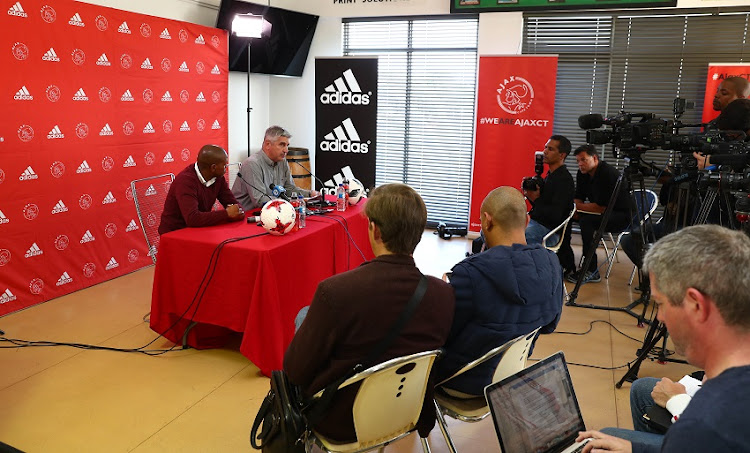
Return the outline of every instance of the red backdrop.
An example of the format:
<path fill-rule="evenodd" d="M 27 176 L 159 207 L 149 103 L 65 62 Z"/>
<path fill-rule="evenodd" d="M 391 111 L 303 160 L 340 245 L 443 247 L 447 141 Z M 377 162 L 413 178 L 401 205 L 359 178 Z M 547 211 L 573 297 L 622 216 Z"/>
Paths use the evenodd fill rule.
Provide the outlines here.
<path fill-rule="evenodd" d="M 742 77 L 750 80 L 750 64 L 746 63 L 709 63 L 706 87 L 703 108 L 702 122 L 706 123 L 712 120 L 718 116 L 719 112 L 713 110 L 713 102 L 714 96 L 718 87 L 722 81 L 729 77 Z"/>
<path fill-rule="evenodd" d="M 197 151 L 207 142 L 227 146 L 227 35 L 222 30 L 66 0 L 4 0 L 0 6 L 8 13 L 0 15 L 0 65 L 3 69 L 0 103 L 0 315 L 84 288 L 150 264 L 129 186 L 131 180 L 163 173 L 177 173 L 195 159 Z"/>
<path fill-rule="evenodd" d="M 557 56 L 485 56 L 480 58 L 477 101 L 476 136 L 474 156 L 471 205 L 469 223 L 470 231 L 479 231 L 481 227 L 479 210 L 484 197 L 494 188 L 504 185 L 514 186 L 520 190 L 522 177 L 534 175 L 534 152 L 543 150 L 546 141 L 552 133 L 557 69 Z"/>

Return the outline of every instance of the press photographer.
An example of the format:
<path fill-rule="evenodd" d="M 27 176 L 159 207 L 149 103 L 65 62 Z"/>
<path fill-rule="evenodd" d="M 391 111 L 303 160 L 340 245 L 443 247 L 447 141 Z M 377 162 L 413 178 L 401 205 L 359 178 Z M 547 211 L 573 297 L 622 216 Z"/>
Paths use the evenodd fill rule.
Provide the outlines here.
<path fill-rule="evenodd" d="M 547 163 L 549 170 L 546 177 L 541 178 L 542 170 L 537 169 L 537 176 L 525 178 L 522 184 L 524 194 L 531 204 L 530 221 L 525 232 L 527 244 L 541 244 L 544 236 L 564 221 L 572 208 L 575 189 L 573 179 L 564 162 L 571 151 L 571 143 L 567 138 L 561 135 L 552 135 L 546 143 L 543 152 L 543 163 Z M 558 253 L 561 265 L 567 273 L 575 270 L 574 255 L 567 240 Z M 559 240 L 559 236 L 554 235 L 547 240 L 552 244 Z"/>

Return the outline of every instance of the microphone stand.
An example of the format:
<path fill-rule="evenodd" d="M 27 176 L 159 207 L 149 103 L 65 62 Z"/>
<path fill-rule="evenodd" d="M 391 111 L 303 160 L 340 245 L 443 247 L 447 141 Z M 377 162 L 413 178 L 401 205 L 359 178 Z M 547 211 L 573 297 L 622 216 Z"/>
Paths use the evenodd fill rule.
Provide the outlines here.
<path fill-rule="evenodd" d="M 241 180 L 247 184 L 252 188 L 261 193 L 261 195 L 266 196 L 270 202 L 274 199 L 272 197 L 268 195 L 265 191 L 260 189 L 244 179 L 244 178 L 239 171 L 237 175 Z"/>
<path fill-rule="evenodd" d="M 323 189 L 326 187 L 322 180 L 301 164 L 300 163 L 296 161 L 292 161 L 293 163 L 297 165 L 303 169 L 318 182 L 319 182 L 321 186 L 320 199 L 321 208 L 324 208 L 326 205 L 325 197 L 324 196 Z"/>

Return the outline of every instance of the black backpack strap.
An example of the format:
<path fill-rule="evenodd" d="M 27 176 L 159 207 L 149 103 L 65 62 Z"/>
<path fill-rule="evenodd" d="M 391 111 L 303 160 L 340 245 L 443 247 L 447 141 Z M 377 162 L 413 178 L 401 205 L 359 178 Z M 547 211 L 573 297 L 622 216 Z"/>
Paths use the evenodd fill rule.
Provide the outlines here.
<path fill-rule="evenodd" d="M 320 398 L 312 402 L 312 407 L 307 411 L 306 418 L 308 426 L 312 427 L 317 423 L 330 406 L 334 395 L 338 388 L 345 380 L 364 369 L 363 363 L 370 363 L 382 355 L 392 344 L 398 336 L 403 328 L 415 312 L 426 292 L 428 285 L 428 279 L 425 275 L 421 275 L 420 281 L 402 313 L 390 329 L 388 333 L 376 346 L 361 363 L 355 366 L 353 370 L 325 387 Z"/>

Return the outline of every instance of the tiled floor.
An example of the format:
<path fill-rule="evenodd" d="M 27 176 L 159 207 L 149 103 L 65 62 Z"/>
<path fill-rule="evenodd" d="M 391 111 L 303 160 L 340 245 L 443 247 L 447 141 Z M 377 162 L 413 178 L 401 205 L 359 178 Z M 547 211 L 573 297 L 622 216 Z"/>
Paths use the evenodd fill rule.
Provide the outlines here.
<path fill-rule="evenodd" d="M 0 440 L 29 452 L 228 452 L 250 451 L 248 436 L 251 422 L 270 384 L 257 368 L 235 349 L 178 351 L 156 357 L 103 351 L 87 351 L 66 347 L 0 349 Z M 147 343 L 156 336 L 141 319 L 149 309 L 153 268 L 149 268 L 2 318 L 0 326 L 9 338 L 90 343 L 120 347 L 138 347 Z M 646 329 L 636 327 L 633 317 L 622 313 L 566 306 L 557 332 L 586 332 L 592 320 L 606 320 L 638 341 L 628 339 L 604 323 L 595 323 L 587 335 L 552 334 L 540 337 L 533 358 L 542 358 L 561 349 L 565 352 L 587 427 L 598 428 L 606 426 L 631 427 L 627 382 L 621 390 L 614 387 L 626 369 L 606 370 L 574 365 L 581 364 L 610 368 L 633 360 Z M 639 296 L 626 285 L 632 266 L 622 252 L 609 280 L 582 286 L 577 303 L 623 306 Z M 462 258 L 471 243 L 459 237 L 445 242 L 427 230 L 414 258 L 424 273 L 439 276 Z M 449 428 L 459 450 L 472 452 L 499 451 L 491 421 L 469 424 L 449 420 Z M 693 370 L 691 366 L 645 361 L 639 375 L 677 378 Z M 410 437 L 387 448 L 390 452 L 421 451 L 418 440 Z M 437 428 L 429 437 L 434 452 L 448 451 Z M 159 348 L 171 346 L 161 338 L 150 347 Z"/>

